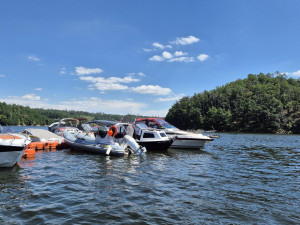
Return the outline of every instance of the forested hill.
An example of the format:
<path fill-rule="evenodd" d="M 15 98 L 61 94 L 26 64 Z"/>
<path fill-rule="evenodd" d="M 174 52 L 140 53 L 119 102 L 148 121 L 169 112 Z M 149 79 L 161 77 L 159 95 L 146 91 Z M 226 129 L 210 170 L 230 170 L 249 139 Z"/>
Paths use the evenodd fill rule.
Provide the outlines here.
<path fill-rule="evenodd" d="M 182 129 L 196 129 L 203 128 L 207 130 L 215 129 L 219 131 L 263 132 L 277 132 L 300 133 L 300 80 L 289 78 L 279 73 L 275 76 L 272 74 L 261 74 L 257 75 L 249 74 L 248 78 L 236 81 L 210 91 L 205 91 L 190 97 L 184 97 L 173 105 L 166 116 L 167 121 Z"/>
<path fill-rule="evenodd" d="M 115 121 L 119 121 L 122 117 L 124 122 L 131 122 L 138 116 L 134 115 L 124 115 L 126 116 L 119 115 L 100 113 L 91 113 L 80 111 L 55 110 L 53 109 L 36 109 L 14 104 L 12 105 L 0 102 L 0 125 L 49 125 L 53 122 L 63 118 L 85 118 L 89 120 L 96 119 L 108 120 Z"/>

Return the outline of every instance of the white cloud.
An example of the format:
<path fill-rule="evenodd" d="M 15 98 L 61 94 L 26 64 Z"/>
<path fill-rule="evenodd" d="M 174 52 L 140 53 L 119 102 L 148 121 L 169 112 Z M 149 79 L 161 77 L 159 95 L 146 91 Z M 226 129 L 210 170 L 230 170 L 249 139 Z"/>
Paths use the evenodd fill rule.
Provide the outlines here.
<path fill-rule="evenodd" d="M 177 37 L 176 40 L 171 42 L 171 44 L 183 45 L 187 45 L 195 43 L 199 41 L 200 41 L 200 39 L 194 36 L 191 35 L 187 37 L 180 37 L 182 38 Z"/>
<path fill-rule="evenodd" d="M 184 94 L 181 94 L 177 95 L 164 98 L 159 98 L 154 101 L 158 102 L 162 102 L 173 101 L 181 100 L 180 99 L 185 96 Z"/>
<path fill-rule="evenodd" d="M 162 49 L 168 48 L 172 48 L 172 46 L 170 45 L 163 45 L 157 42 L 154 42 L 152 45 L 157 48 Z"/>
<path fill-rule="evenodd" d="M 194 58 L 192 57 L 186 57 L 182 56 L 184 57 L 180 57 L 169 59 L 168 62 L 193 62 L 194 60 Z"/>
<path fill-rule="evenodd" d="M 61 67 L 60 74 L 64 75 L 62 74 L 66 74 L 66 68 L 64 66 L 62 69 Z"/>
<path fill-rule="evenodd" d="M 104 91 L 108 91 L 123 90 L 127 90 L 128 88 L 128 86 L 119 84 L 117 83 L 96 83 L 88 86 L 92 87 L 90 88 L 95 88 L 103 92 Z"/>
<path fill-rule="evenodd" d="M 138 79 L 134 78 L 130 76 L 127 76 L 123 78 L 115 77 L 111 77 L 107 78 L 101 77 L 84 76 L 80 77 L 80 80 L 90 81 L 94 83 L 129 83 L 141 81 Z"/>
<path fill-rule="evenodd" d="M 164 46 L 164 45 L 161 44 L 157 42 L 154 42 L 152 45 L 155 47 L 162 49 L 166 48 Z"/>
<path fill-rule="evenodd" d="M 29 55 L 27 58 L 28 60 L 33 61 L 38 61 L 36 62 L 41 61 L 39 58 L 34 55 Z"/>
<path fill-rule="evenodd" d="M 117 90 L 126 90 L 129 88 L 125 85 L 119 84 L 122 83 L 128 83 L 137 82 L 141 80 L 129 76 L 122 78 L 116 77 L 112 77 L 106 78 L 102 77 L 82 76 L 78 79 L 85 81 L 93 83 L 94 84 L 89 85 L 90 89 L 94 89 L 95 88 L 100 91 Z"/>
<path fill-rule="evenodd" d="M 34 90 L 38 91 L 42 91 L 42 88 L 35 88 Z"/>
<path fill-rule="evenodd" d="M 142 72 L 137 72 L 139 73 L 127 73 L 127 75 L 132 76 L 133 76 L 137 75 L 143 77 L 147 77 L 145 76 L 147 75 Z"/>
<path fill-rule="evenodd" d="M 97 74 L 102 73 L 103 71 L 102 69 L 98 68 L 91 68 L 79 67 L 75 67 L 76 74 L 80 76 L 82 75 Z"/>
<path fill-rule="evenodd" d="M 178 57 L 181 56 L 187 55 L 187 53 L 185 52 L 179 51 L 175 51 L 174 56 Z"/>
<path fill-rule="evenodd" d="M 284 73 L 287 75 L 294 76 L 299 76 L 300 78 L 300 70 L 293 72 L 288 72 Z"/>
<path fill-rule="evenodd" d="M 138 114 L 143 115 L 154 117 L 165 117 L 167 114 L 169 110 L 170 109 L 154 110 L 149 109 L 141 111 L 139 111 L 141 112 Z"/>
<path fill-rule="evenodd" d="M 200 61 L 204 61 L 208 59 L 210 57 L 206 54 L 199 54 L 201 55 L 197 56 L 197 59 Z"/>
<path fill-rule="evenodd" d="M 173 55 L 169 52 L 165 51 L 162 53 L 162 57 L 166 59 L 169 59 L 173 57 Z"/>
<path fill-rule="evenodd" d="M 3 78 L 7 76 L 3 74 L 0 74 L 0 78 Z"/>
<path fill-rule="evenodd" d="M 138 75 L 144 77 L 147 75 L 141 72 L 139 72 Z"/>
<path fill-rule="evenodd" d="M 188 57 L 183 55 L 188 55 L 188 53 L 180 51 L 175 51 L 174 54 L 171 53 L 167 51 L 163 51 L 161 56 L 157 55 L 152 56 L 154 57 L 149 58 L 150 61 L 157 61 L 159 62 L 167 60 L 167 62 L 192 62 L 194 61 L 194 57 Z"/>
<path fill-rule="evenodd" d="M 159 95 L 167 95 L 173 92 L 170 90 L 172 89 L 160 87 L 159 85 L 142 85 L 140 86 L 131 88 L 132 91 L 142 94 L 146 94 Z"/>
<path fill-rule="evenodd" d="M 152 49 L 143 48 L 144 51 L 147 52 L 152 52 L 154 50 Z"/>
<path fill-rule="evenodd" d="M 27 94 L 23 96 L 20 98 L 27 100 L 33 101 L 37 101 L 40 100 L 40 96 L 38 96 L 34 94 Z"/>
<path fill-rule="evenodd" d="M 141 103 L 132 101 L 120 100 L 103 100 L 99 98 L 93 97 L 92 98 L 84 99 L 75 99 L 72 101 L 66 101 L 61 103 L 72 110 L 84 110 L 88 109 L 92 112 L 102 112 L 114 114 L 128 114 L 126 113 L 138 114 L 142 109 L 147 107 L 146 103 Z"/>
<path fill-rule="evenodd" d="M 151 61 L 156 61 L 161 62 L 159 61 L 164 61 L 164 58 L 163 57 L 158 55 L 155 55 L 150 58 L 148 59 Z"/>

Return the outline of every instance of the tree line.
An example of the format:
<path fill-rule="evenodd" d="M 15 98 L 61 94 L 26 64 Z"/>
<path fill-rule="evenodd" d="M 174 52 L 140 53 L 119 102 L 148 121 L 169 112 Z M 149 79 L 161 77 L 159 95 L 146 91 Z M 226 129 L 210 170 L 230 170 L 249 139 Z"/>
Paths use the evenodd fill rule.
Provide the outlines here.
<path fill-rule="evenodd" d="M 205 91 L 201 93 L 195 94 L 191 97 L 184 97 L 175 103 L 169 110 L 166 117 L 167 121 L 182 129 L 203 129 L 208 130 L 215 129 L 219 131 L 255 132 L 282 133 L 300 133 L 300 79 L 289 78 L 284 74 L 277 72 L 274 74 L 249 74 L 246 79 L 240 79 L 210 91 Z"/>
<path fill-rule="evenodd" d="M 96 119 L 101 120 L 120 121 L 122 119 L 123 122 L 131 122 L 137 117 L 143 117 L 139 115 L 133 115 L 129 114 L 125 115 L 110 114 L 100 113 L 92 113 L 81 111 L 75 111 L 48 109 L 41 109 L 31 108 L 27 106 L 23 106 L 14 104 L 7 104 L 4 102 L 0 102 L 0 125 L 7 125 L 12 126 L 14 125 L 31 126 L 39 125 L 44 126 L 50 125 L 51 123 L 56 122 L 63 118 L 84 118 L 88 120 L 92 120 Z"/>

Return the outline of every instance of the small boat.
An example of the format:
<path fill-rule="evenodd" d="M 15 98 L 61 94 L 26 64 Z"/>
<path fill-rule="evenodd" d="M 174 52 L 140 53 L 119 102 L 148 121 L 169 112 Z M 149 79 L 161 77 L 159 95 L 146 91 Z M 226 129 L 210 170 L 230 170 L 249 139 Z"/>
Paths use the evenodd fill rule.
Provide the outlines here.
<path fill-rule="evenodd" d="M 214 139 L 199 133 L 194 133 L 181 130 L 170 124 L 168 122 L 161 118 L 137 118 L 134 123 L 137 124 L 145 124 L 149 127 L 159 129 L 163 131 L 167 134 L 167 136 L 174 139 L 174 141 L 171 146 L 173 148 L 179 148 L 198 149 L 203 148 L 206 144 L 214 140 Z"/>
<path fill-rule="evenodd" d="M 82 130 L 73 131 L 69 132 L 68 130 L 63 132 L 63 136 L 67 145 L 72 149 L 87 152 L 95 153 L 103 155 L 111 156 L 113 155 L 117 156 L 121 156 L 127 154 L 144 154 L 146 151 L 146 149 L 138 144 L 132 137 L 126 133 L 126 128 L 127 124 L 101 120 L 95 120 L 82 124 Z M 91 135 L 93 132 L 94 136 Z"/>
<path fill-rule="evenodd" d="M 57 127 L 59 123 L 60 122 L 55 122 L 51 124 L 48 126 L 48 129 L 49 131 L 54 133 L 54 132 Z"/>
<path fill-rule="evenodd" d="M 63 136 L 63 132 L 67 131 L 68 132 L 74 133 L 78 132 L 78 127 L 80 123 L 80 119 L 74 118 L 64 118 L 60 120 L 56 126 L 55 124 L 51 127 L 51 131 L 52 129 L 54 133 L 60 136 Z"/>
<path fill-rule="evenodd" d="M 30 138 L 24 135 L 19 134 L 15 133 L 1 133 L 0 136 L 0 167 L 10 167 L 14 166 L 17 162 L 19 162 L 24 152 L 27 145 L 30 144 L 31 140 Z"/>
<path fill-rule="evenodd" d="M 164 131 L 151 128 L 148 127 L 144 124 L 136 124 L 136 126 L 134 126 L 134 132 L 133 136 L 137 142 L 139 144 L 145 147 L 148 151 L 155 150 L 161 151 L 166 150 L 170 147 L 174 140 L 174 139 L 169 138 Z"/>

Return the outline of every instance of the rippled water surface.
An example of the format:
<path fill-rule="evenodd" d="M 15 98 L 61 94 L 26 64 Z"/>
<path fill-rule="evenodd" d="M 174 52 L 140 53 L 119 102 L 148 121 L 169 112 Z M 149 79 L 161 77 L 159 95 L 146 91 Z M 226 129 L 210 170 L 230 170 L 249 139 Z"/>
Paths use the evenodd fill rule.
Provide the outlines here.
<path fill-rule="evenodd" d="M 294 135 L 220 134 L 221 138 L 214 141 L 200 151 L 190 150 L 177 150 L 171 149 L 161 153 L 149 152 L 145 156 L 109 157 L 72 152 L 67 149 L 49 152 L 38 151 L 35 158 L 23 160 L 17 165 L 12 168 L 0 169 L 0 224 L 300 224 L 300 135 Z"/>

